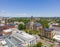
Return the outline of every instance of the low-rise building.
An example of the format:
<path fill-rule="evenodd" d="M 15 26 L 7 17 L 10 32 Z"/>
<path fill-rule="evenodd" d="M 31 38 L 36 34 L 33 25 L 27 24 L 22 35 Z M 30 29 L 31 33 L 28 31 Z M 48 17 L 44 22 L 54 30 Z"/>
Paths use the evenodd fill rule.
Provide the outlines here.
<path fill-rule="evenodd" d="M 36 44 L 36 37 L 32 35 L 26 33 L 17 29 L 11 28 L 13 29 L 9 29 L 3 30 L 3 36 L 2 43 L 2 47 L 3 45 L 5 46 L 12 47 L 16 47 L 14 46 L 19 47 L 25 47 L 29 46 L 27 45 L 32 46 Z M 3 41 L 4 40 L 6 41 Z M 3 44 L 3 42 L 4 42 L 4 43 Z M 5 44 L 5 42 L 6 42 L 6 43 Z M 6 44 L 8 45 L 5 45 Z"/>
<path fill-rule="evenodd" d="M 56 34 L 54 29 L 49 28 L 45 28 L 42 30 L 40 30 L 40 35 L 45 37 L 48 38 L 53 38 L 55 35 Z"/>
<path fill-rule="evenodd" d="M 52 28 L 56 30 L 60 30 L 60 28 L 59 23 L 49 23 L 49 28 Z"/>
<path fill-rule="evenodd" d="M 21 31 L 19 31 L 11 35 L 13 36 L 13 37 L 21 41 L 26 43 L 31 46 L 34 46 L 32 45 L 36 44 L 36 37 L 33 36 Z"/>
<path fill-rule="evenodd" d="M 3 34 L 3 30 L 6 30 L 10 28 L 15 28 L 15 24 L 9 23 L 11 24 L 5 24 L 7 25 L 3 24 L 0 24 L 0 34 Z"/>
<path fill-rule="evenodd" d="M 23 24 L 24 26 L 24 22 L 20 21 L 22 22 L 19 22 L 15 21 L 14 24 L 19 25 L 19 24 Z"/>
<path fill-rule="evenodd" d="M 26 24 L 26 29 L 29 30 L 38 30 L 43 28 L 41 24 L 39 23 L 30 23 L 30 22 Z"/>
<path fill-rule="evenodd" d="M 3 35 L 11 35 L 12 34 L 12 30 L 10 29 L 5 29 L 7 30 L 3 30 Z"/>
<path fill-rule="evenodd" d="M 1 42 L 2 42 L 2 45 L 6 46 L 7 45 L 8 47 L 15 47 L 16 46 L 16 47 L 27 47 L 27 46 L 32 46 L 36 44 L 36 37 L 32 35 L 27 34 L 28 34 L 19 30 L 18 29 L 14 30 L 14 29 L 12 29 L 13 32 L 12 32 L 12 34 L 10 34 L 11 31 L 10 29 L 4 30 L 4 34 L 5 34 L 5 36 L 4 39 L 3 38 Z M 9 33 L 10 35 L 8 35 Z M 5 40 L 5 41 L 2 41 Z M 17 31 L 15 32 L 15 31 Z M 8 35 L 8 36 L 7 36 Z M 3 42 L 4 42 L 4 43 Z"/>
<path fill-rule="evenodd" d="M 15 28 L 15 24 L 11 23 L 7 24 L 8 28 Z"/>

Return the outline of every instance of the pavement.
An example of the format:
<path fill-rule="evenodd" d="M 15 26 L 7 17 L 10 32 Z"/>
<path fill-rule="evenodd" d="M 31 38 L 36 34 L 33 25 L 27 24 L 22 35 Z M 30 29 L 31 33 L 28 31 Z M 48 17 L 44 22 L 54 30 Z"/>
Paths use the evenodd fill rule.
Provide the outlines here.
<path fill-rule="evenodd" d="M 60 47 L 58 44 L 60 43 L 56 42 L 50 42 L 49 39 L 43 38 L 45 39 L 41 39 L 40 36 L 36 35 L 37 41 L 38 42 L 42 42 L 43 46 L 41 47 L 44 47 L 46 45 L 48 47 L 52 44 L 54 47 Z"/>

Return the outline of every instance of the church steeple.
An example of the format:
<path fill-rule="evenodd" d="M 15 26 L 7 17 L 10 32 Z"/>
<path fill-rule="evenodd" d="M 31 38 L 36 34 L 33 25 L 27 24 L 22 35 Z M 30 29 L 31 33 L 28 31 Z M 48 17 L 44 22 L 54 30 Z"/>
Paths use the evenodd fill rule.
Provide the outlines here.
<path fill-rule="evenodd" d="M 30 29 L 33 30 L 34 20 L 33 16 L 31 16 L 30 21 Z"/>
<path fill-rule="evenodd" d="M 35 17 L 31 16 L 30 21 L 33 21 L 34 23 L 34 18 Z"/>

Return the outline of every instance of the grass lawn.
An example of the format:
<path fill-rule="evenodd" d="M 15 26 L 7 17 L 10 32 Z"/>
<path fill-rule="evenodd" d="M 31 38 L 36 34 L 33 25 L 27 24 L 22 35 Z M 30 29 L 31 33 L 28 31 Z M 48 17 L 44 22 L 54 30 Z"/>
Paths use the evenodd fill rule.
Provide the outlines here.
<path fill-rule="evenodd" d="M 33 30 L 24 30 L 24 32 L 34 35 L 37 35 L 39 31 Z"/>

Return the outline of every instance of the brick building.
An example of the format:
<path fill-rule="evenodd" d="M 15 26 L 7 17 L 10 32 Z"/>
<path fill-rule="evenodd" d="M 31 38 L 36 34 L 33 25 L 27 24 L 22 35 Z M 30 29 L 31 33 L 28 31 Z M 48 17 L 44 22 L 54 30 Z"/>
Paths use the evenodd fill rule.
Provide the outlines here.
<path fill-rule="evenodd" d="M 56 34 L 54 29 L 49 28 L 45 28 L 41 31 L 40 29 L 40 35 L 45 37 L 48 38 L 53 38 L 55 35 Z"/>
<path fill-rule="evenodd" d="M 0 34 L 3 34 L 3 30 L 5 30 L 11 28 L 15 28 L 15 24 L 10 23 L 5 25 L 4 23 L 4 25 L 0 24 Z"/>

